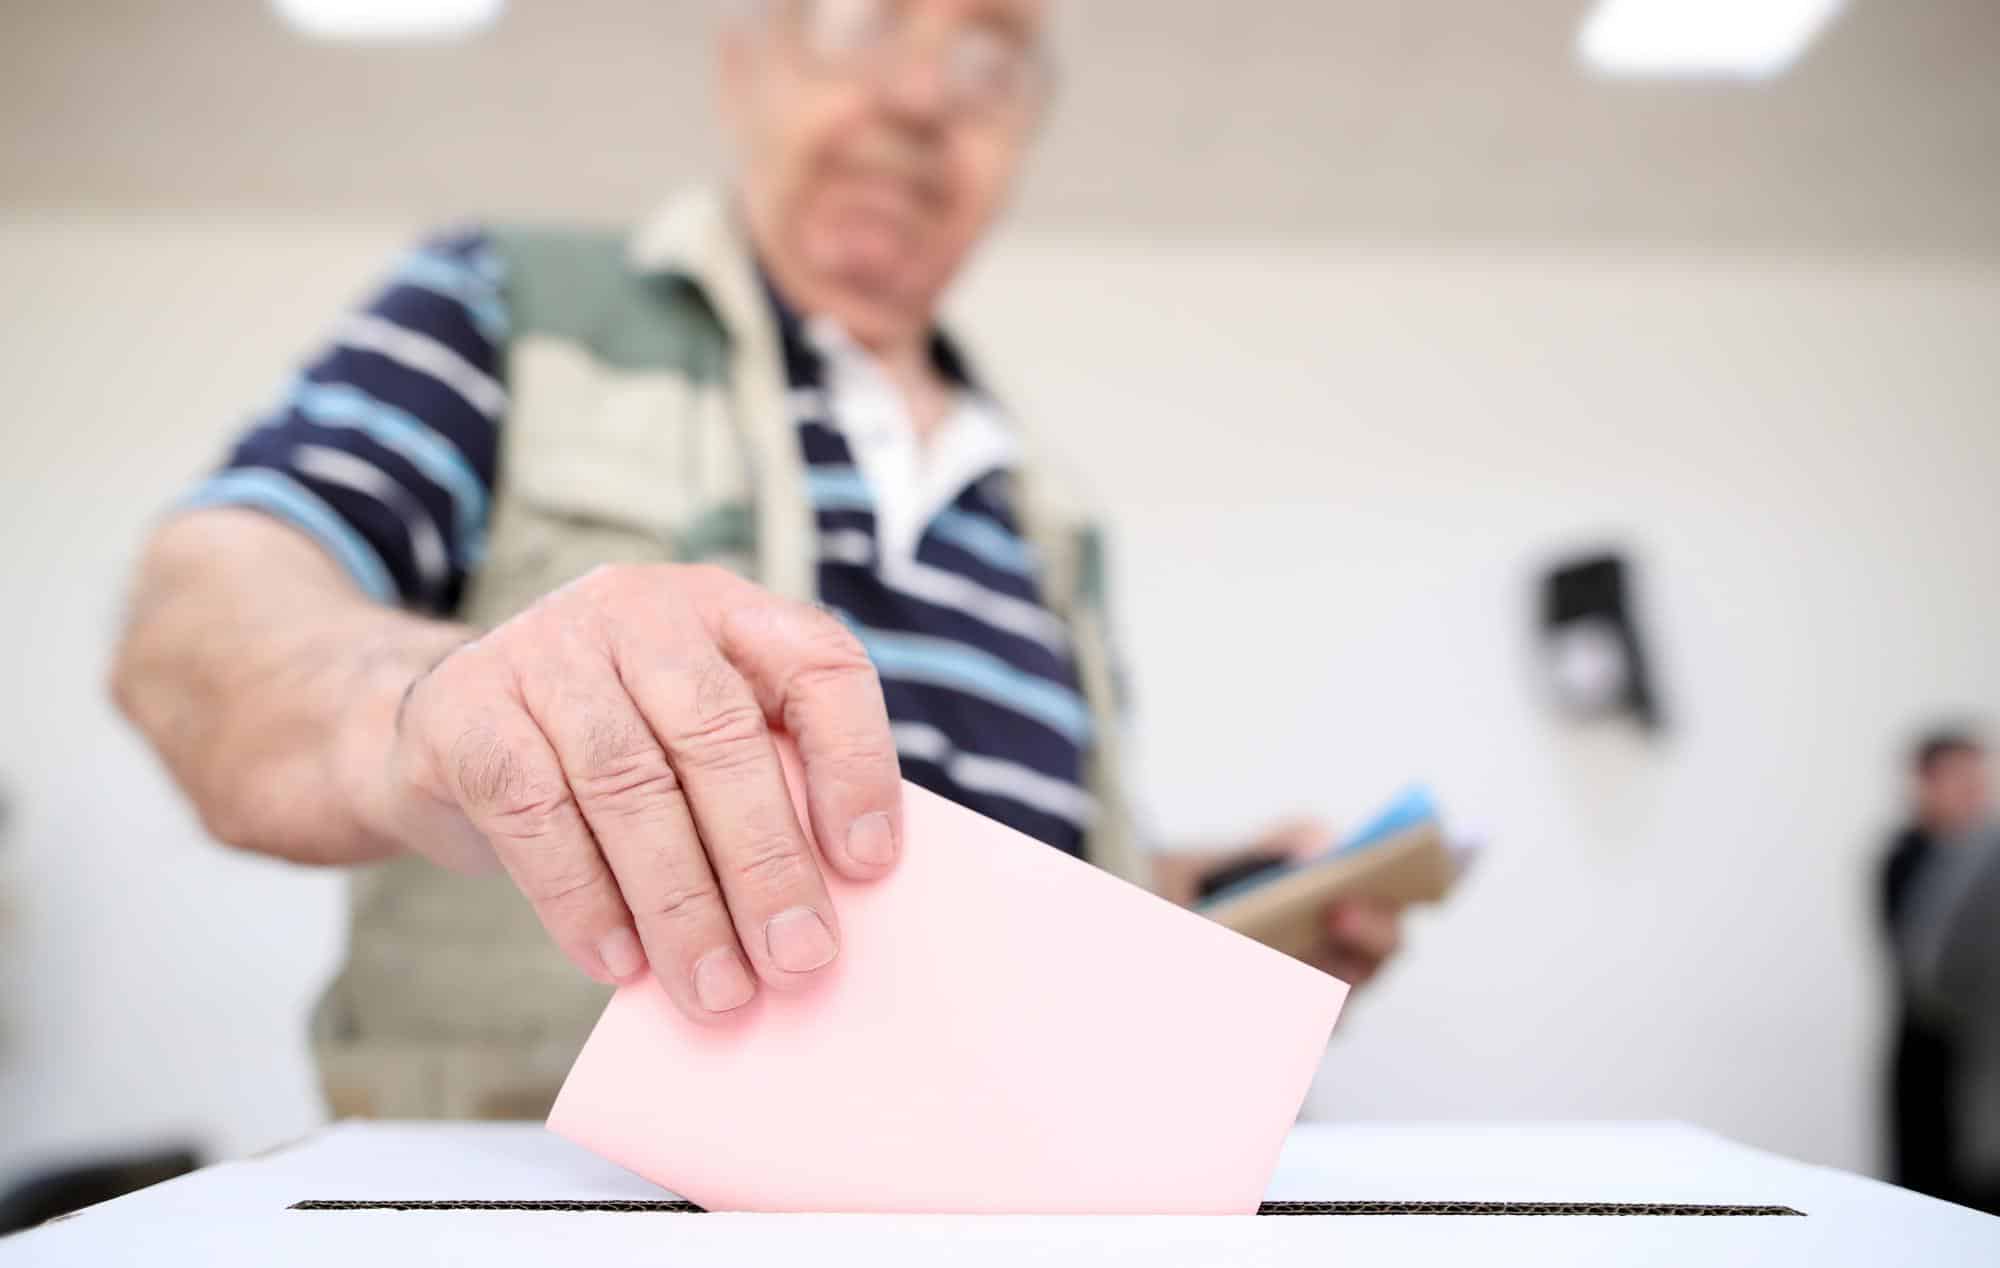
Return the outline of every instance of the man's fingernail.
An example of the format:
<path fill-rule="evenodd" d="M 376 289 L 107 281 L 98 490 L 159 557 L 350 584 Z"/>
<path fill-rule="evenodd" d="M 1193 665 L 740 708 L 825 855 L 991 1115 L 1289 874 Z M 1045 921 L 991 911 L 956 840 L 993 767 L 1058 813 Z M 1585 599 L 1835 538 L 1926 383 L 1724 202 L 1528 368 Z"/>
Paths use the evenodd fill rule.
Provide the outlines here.
<path fill-rule="evenodd" d="M 718 948 L 698 960 L 693 972 L 693 984 L 697 998 L 703 1008 L 714 1013 L 730 1011 L 748 1002 L 754 992 L 754 984 L 741 958 L 733 948 Z"/>
<path fill-rule="evenodd" d="M 615 982 L 622 983 L 641 972 L 646 967 L 646 959 L 640 940 L 630 928 L 621 927 L 601 937 L 598 946 L 598 953 L 603 967 Z"/>
<path fill-rule="evenodd" d="M 767 946 L 772 959 L 781 970 L 796 973 L 808 972 L 822 967 L 834 958 L 836 948 L 828 927 L 816 912 L 806 907 L 794 907 L 772 918 L 766 925 Z"/>
<path fill-rule="evenodd" d="M 888 813 L 874 812 L 862 816 L 851 825 L 848 840 L 849 853 L 854 858 L 870 865 L 885 865 L 894 861 L 896 850 L 894 831 Z"/>

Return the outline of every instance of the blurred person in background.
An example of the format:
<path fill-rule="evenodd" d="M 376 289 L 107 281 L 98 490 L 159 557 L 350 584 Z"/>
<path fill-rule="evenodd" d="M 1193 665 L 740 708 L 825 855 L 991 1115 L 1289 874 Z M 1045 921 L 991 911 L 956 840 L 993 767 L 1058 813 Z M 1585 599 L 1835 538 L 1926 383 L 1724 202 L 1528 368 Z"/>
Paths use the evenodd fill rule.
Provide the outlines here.
<path fill-rule="evenodd" d="M 1056 847 L 1183 900 L 1208 860 L 1140 852 L 1118 784 L 1116 696 L 1098 531 L 935 320 L 940 297 L 1005 201 L 1052 93 L 1042 0 L 802 0 L 742 6 L 719 40 L 720 97 L 735 162 L 727 190 L 683 195 L 629 236 L 483 226 L 434 237 L 409 254 L 375 299 L 343 320 L 279 403 L 148 545 L 114 675 L 114 692 L 222 841 L 291 860 L 354 867 L 348 958 L 313 1017 L 314 1051 L 335 1113 L 425 1117 L 542 1115 L 611 986 L 651 972 L 680 1009 L 701 1020 L 810 980 L 838 955 L 840 932 L 820 865 L 862 882 L 891 870 L 901 849 L 898 774 Z M 1328 909 L 1323 966 L 1358 983 L 1397 945 L 1395 910 L 1354 902 Z M 794 814 L 771 731 L 797 741 L 816 858 Z M 1288 853 L 1326 832 L 1289 826 L 1253 849 Z"/>
<path fill-rule="evenodd" d="M 1898 1013 L 1889 1071 L 1892 1179 L 1911 1188 L 2000 1214 L 2000 826 L 1995 823 L 1985 747 L 1971 732 L 1952 730 L 1935 733 L 1919 743 L 1912 760 L 1914 820 L 1893 839 L 1882 871 L 1880 899 L 1897 966 Z"/>

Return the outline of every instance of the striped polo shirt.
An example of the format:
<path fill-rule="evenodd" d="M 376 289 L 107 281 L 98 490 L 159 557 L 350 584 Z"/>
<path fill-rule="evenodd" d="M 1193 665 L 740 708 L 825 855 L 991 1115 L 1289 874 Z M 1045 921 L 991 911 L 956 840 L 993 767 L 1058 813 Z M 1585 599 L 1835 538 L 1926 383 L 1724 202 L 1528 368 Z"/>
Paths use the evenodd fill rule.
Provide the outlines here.
<path fill-rule="evenodd" d="M 953 408 L 936 433 L 919 446 L 904 407 L 868 354 L 825 320 L 801 318 L 770 290 L 819 539 L 817 595 L 858 637 L 878 670 L 905 778 L 1066 851 L 1079 854 L 1094 808 L 1082 778 L 1091 725 L 1063 624 L 1040 602 L 1037 562 L 1015 519 L 1010 487 L 1015 440 L 997 404 L 978 387 L 948 340 L 933 338 L 935 366 L 955 387 Z M 442 616 L 453 612 L 482 554 L 507 404 L 504 368 L 509 326 L 502 266 L 485 235 L 475 229 L 433 238 L 405 256 L 384 288 L 344 320 L 266 415 L 239 440 L 224 466 L 193 493 L 190 504 L 250 506 L 278 516 L 311 536 L 377 599 Z"/>

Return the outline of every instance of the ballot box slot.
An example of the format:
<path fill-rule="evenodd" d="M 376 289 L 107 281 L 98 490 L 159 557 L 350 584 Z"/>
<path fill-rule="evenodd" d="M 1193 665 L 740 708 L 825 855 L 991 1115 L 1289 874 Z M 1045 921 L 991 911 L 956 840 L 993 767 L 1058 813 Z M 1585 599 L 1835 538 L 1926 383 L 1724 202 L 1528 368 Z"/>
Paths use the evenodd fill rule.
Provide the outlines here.
<path fill-rule="evenodd" d="M 1257 1213 L 1261 1216 L 1499 1216 L 1620 1217 L 1801 1217 L 1806 1213 L 1786 1206 L 1711 1204 L 1601 1202 L 1355 1201 L 1285 1200 L 1262 1203 Z M 664 1214 L 701 1214 L 706 1212 L 694 1203 L 676 1200 L 302 1200 L 291 1205 L 288 1210 L 312 1212 L 373 1211 L 427 1212 L 506 1211 Z"/>
<path fill-rule="evenodd" d="M 1393 1216 L 1423 1215 L 1440 1216 L 1554 1216 L 1625 1217 L 1629 1216 L 1674 1217 L 1803 1217 L 1804 1212 L 1785 1206 L 1712 1204 L 1599 1202 L 1389 1201 L 1284 1201 L 1262 1203 L 1258 1215 Z"/>
<path fill-rule="evenodd" d="M 421 1212 L 505 1211 L 673 1214 L 703 1214 L 705 1210 L 691 1202 L 676 1200 L 304 1200 L 286 1208 L 293 1211 L 398 1211 Z"/>

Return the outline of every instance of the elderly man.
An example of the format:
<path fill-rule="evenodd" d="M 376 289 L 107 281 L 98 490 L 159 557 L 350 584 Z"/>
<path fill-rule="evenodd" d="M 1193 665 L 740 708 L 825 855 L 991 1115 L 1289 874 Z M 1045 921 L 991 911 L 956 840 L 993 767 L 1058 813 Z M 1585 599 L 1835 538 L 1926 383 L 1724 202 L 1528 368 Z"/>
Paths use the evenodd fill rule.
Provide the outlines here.
<path fill-rule="evenodd" d="M 729 196 L 685 196 L 628 238 L 493 228 L 439 237 L 409 255 L 374 301 L 346 319 L 271 414 L 149 547 L 115 677 L 115 692 L 223 841 L 292 860 L 356 866 L 348 961 L 315 1015 L 314 1044 L 335 1111 L 425 1117 L 541 1114 L 611 985 L 650 971 L 689 1016 L 706 1019 L 808 981 L 839 955 L 840 927 L 819 864 L 864 881 L 894 868 L 902 844 L 898 774 L 1094 863 L 1184 899 L 1197 865 L 1138 852 L 1116 787 L 1114 678 L 1107 652 L 1098 538 L 933 321 L 939 297 L 1004 201 L 1050 91 L 1044 5 L 1033 0 L 803 0 L 740 12 L 720 41 L 722 107 L 738 157 Z M 1327 966 L 1359 980 L 1394 946 L 1394 912 L 1353 905 L 1329 912 Z M 792 808 L 771 729 L 797 741 L 816 856 Z"/>

